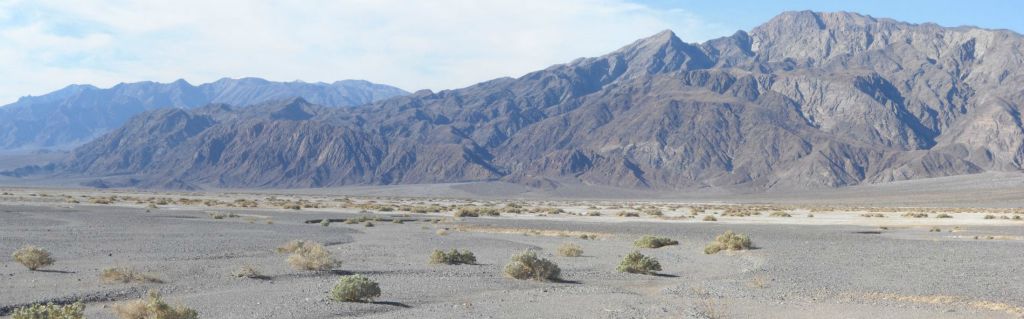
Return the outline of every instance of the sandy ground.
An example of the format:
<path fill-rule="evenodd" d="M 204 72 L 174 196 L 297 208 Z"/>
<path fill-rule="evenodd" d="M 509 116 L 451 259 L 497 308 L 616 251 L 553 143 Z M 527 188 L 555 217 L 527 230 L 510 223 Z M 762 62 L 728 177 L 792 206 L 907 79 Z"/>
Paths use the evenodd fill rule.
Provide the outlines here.
<path fill-rule="evenodd" d="M 763 214 L 744 217 L 722 216 L 728 205 L 710 206 L 692 218 L 694 204 L 648 202 L 627 204 L 615 201 L 516 201 L 525 207 L 562 208 L 562 213 L 503 214 L 497 217 L 453 218 L 451 211 L 427 214 L 369 211 L 351 205 L 370 204 L 509 205 L 504 201 L 408 198 L 350 198 L 346 205 L 334 205 L 340 198 L 323 195 L 278 195 L 292 201 L 305 200 L 323 207 L 292 210 L 270 207 L 266 194 L 107 192 L 41 189 L 5 189 L 0 198 L 0 289 L 0 315 L 18 306 L 45 301 L 85 300 L 88 318 L 112 318 L 111 304 L 141 296 L 148 289 L 158 289 L 167 300 L 197 309 L 203 318 L 443 318 L 462 317 L 485 318 L 1020 318 L 1024 313 L 1024 221 L 1010 219 L 1014 210 L 948 210 L 952 218 L 936 218 L 943 209 L 926 209 L 927 218 L 902 217 L 905 212 L 921 212 L 921 208 L 828 208 L 795 206 L 750 208 Z M 292 271 L 274 248 L 294 238 L 322 241 L 343 264 L 332 272 Z M 501 271 L 512 254 L 530 248 L 561 266 L 563 282 L 520 281 L 504 277 Z M 639 251 L 659 259 L 664 269 L 657 276 L 618 273 L 614 269 L 623 256 L 634 250 L 631 242 L 646 233 L 678 239 L 680 245 Z M 340 275 L 361 273 L 380 283 L 383 294 L 373 303 L 330 302 L 328 292 Z M 44 271 L 29 271 L 6 256 L 26 243 L 48 248 L 58 262 Z M 726 229 L 749 234 L 757 249 L 704 255 L 702 247 Z M 131 267 L 161 279 L 163 283 L 135 284 L 101 284 L 99 272 L 111 266 Z M 478 265 L 447 266 L 427 264 L 432 249 L 468 249 L 477 255 Z M 260 201 L 257 208 L 226 207 L 222 204 L 170 204 L 148 209 L 143 197 Z M 375 227 L 336 222 L 327 227 L 306 221 L 364 216 L 389 218 L 403 215 L 409 223 L 375 222 Z M 268 279 L 236 279 L 229 274 L 243 265 L 254 265 Z M 584 257 L 557 257 L 557 247 L 567 241 L 583 246 Z M 618 217 L 617 212 L 661 207 L 663 216 Z M 109 205 L 87 204 L 90 198 L 114 195 L 122 197 Z M 213 219 L 210 213 L 235 213 L 240 217 Z M 774 210 L 787 211 L 792 217 L 770 217 Z M 597 240 L 578 239 L 579 234 L 597 234 Z M 578 216 L 593 211 L 602 212 L 600 217 Z M 862 217 L 881 212 L 886 217 Z M 710 214 L 718 221 L 701 221 Z"/>

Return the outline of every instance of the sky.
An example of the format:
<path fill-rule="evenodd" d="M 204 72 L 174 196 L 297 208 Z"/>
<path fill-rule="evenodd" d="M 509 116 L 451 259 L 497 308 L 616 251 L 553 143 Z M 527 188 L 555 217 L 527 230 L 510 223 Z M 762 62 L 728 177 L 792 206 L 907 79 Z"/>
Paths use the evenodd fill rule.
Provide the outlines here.
<path fill-rule="evenodd" d="M 396 86 L 409 91 L 453 89 L 504 76 L 516 76 L 581 57 L 602 55 L 644 37 L 669 28 L 686 42 L 699 42 L 753 28 L 786 10 L 850 11 L 916 23 L 933 22 L 946 26 L 970 25 L 1024 31 L 1024 2 L 1007 0 L 941 1 L 863 0 L 853 1 L 675 0 L 314 0 L 292 1 L 243 0 L 187 0 L 165 1 L 131 0 L 0 0 L 0 105 L 16 101 L 20 96 L 44 94 L 72 84 L 91 84 L 106 88 L 121 82 L 152 81 L 169 82 L 182 78 L 195 85 L 227 77 L 260 77 L 276 81 L 331 82 L 344 79 L 361 79 Z"/>

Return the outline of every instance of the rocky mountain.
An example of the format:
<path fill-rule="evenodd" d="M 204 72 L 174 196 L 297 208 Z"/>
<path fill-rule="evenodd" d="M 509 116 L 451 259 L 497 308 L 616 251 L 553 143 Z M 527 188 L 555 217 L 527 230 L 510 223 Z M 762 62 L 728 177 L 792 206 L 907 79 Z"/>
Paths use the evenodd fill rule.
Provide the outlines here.
<path fill-rule="evenodd" d="M 87 85 L 73 85 L 45 95 L 23 97 L 16 102 L 0 108 L 0 149 L 66 147 L 81 144 L 122 125 L 131 117 L 144 111 L 162 108 L 191 108 L 214 103 L 225 103 L 241 106 L 268 101 L 299 97 L 326 106 L 357 106 L 408 93 L 394 87 L 355 80 L 340 81 L 332 83 L 272 82 L 257 78 L 225 79 L 211 83 L 194 86 L 183 80 L 167 83 L 144 82 L 120 84 L 106 90 Z"/>
<path fill-rule="evenodd" d="M 547 187 L 576 183 L 659 189 L 735 188 L 752 190 L 829 187 L 995 171 L 1020 171 L 1024 154 L 1024 131 L 1020 116 L 1024 98 L 1024 37 L 1009 31 L 906 23 L 845 12 L 785 12 L 755 29 L 702 43 L 686 43 L 667 30 L 606 55 L 557 65 L 516 78 L 495 79 L 466 88 L 436 92 L 425 91 L 385 100 L 364 108 L 325 108 L 310 100 L 296 99 L 239 109 L 217 104 L 194 110 L 169 109 L 144 113 L 107 135 L 75 150 L 71 159 L 57 166 L 63 174 L 132 178 L 144 186 L 175 180 L 175 185 L 238 187 L 318 187 L 358 184 L 399 184 L 498 180 Z"/>

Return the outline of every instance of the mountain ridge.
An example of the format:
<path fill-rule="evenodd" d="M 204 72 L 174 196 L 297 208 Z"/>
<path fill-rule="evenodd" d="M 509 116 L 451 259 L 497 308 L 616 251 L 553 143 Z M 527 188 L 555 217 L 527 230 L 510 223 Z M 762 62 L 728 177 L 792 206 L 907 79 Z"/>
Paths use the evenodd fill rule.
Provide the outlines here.
<path fill-rule="evenodd" d="M 333 83 L 273 82 L 258 78 L 223 78 L 217 81 L 195 86 L 182 79 L 167 83 L 147 81 L 128 83 L 121 83 L 105 89 L 89 85 L 72 85 L 39 97 L 27 96 L 0 108 L 0 145 L 0 149 L 63 147 L 81 144 L 123 124 L 130 117 L 143 111 L 164 107 L 191 108 L 213 103 L 226 103 L 239 106 L 300 96 L 327 106 L 356 106 L 407 93 L 401 89 L 360 80 L 337 81 Z"/>
<path fill-rule="evenodd" d="M 172 180 L 219 187 L 318 187 L 347 185 L 435 183 L 496 180 L 543 187 L 572 183 L 673 190 L 727 188 L 754 190 L 831 187 L 997 171 L 1019 171 L 1024 160 L 1024 133 L 1019 112 L 1024 103 L 1024 38 L 1005 31 L 906 23 L 845 12 L 827 13 L 788 11 L 753 29 L 702 43 L 685 43 L 669 30 L 641 39 L 608 54 L 556 65 L 515 78 L 499 78 L 456 90 L 422 91 L 377 102 L 368 108 L 321 109 L 302 99 L 268 104 L 264 108 L 280 110 L 298 102 L 305 116 L 277 119 L 256 116 L 245 110 L 231 111 L 200 131 L 176 130 L 188 136 L 181 144 L 146 148 L 148 135 L 131 131 L 155 126 L 137 122 L 76 150 L 65 164 L 63 173 L 96 176 L 132 175 L 136 178 Z M 124 158 L 142 158 L 154 154 L 173 154 L 169 158 L 139 166 L 118 161 Z"/>

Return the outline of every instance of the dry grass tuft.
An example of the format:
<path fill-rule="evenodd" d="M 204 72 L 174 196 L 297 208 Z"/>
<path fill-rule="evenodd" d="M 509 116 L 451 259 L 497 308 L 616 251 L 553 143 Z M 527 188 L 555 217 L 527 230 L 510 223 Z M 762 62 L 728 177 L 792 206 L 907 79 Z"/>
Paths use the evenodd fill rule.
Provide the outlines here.
<path fill-rule="evenodd" d="M 55 261 L 47 250 L 31 245 L 26 245 L 16 251 L 12 254 L 13 259 L 30 270 L 34 271 L 40 268 L 52 265 Z"/>
<path fill-rule="evenodd" d="M 580 245 L 573 243 L 563 243 L 558 249 L 558 254 L 565 257 L 579 257 L 583 255 L 583 251 Z"/>
<path fill-rule="evenodd" d="M 124 267 L 111 267 L 103 270 L 101 274 L 101 282 L 106 283 L 162 283 L 163 281 L 150 275 L 142 273 L 130 268 Z"/>
<path fill-rule="evenodd" d="M 172 306 L 163 301 L 160 296 L 156 291 L 150 290 L 146 298 L 142 299 L 115 304 L 113 307 L 113 312 L 119 319 L 198 319 L 198 312 L 183 305 Z"/>
<path fill-rule="evenodd" d="M 325 248 L 322 244 L 312 241 L 304 241 L 299 247 L 295 248 L 287 259 L 288 264 L 294 269 L 298 270 L 313 271 L 324 271 L 332 269 L 341 263 L 334 259 L 330 251 Z"/>
<path fill-rule="evenodd" d="M 232 276 L 240 278 L 261 279 L 268 278 L 262 274 L 258 269 L 251 265 L 244 265 L 237 269 L 236 271 L 232 272 Z"/>

